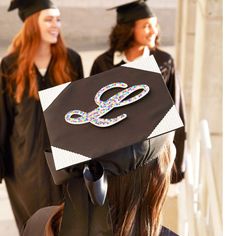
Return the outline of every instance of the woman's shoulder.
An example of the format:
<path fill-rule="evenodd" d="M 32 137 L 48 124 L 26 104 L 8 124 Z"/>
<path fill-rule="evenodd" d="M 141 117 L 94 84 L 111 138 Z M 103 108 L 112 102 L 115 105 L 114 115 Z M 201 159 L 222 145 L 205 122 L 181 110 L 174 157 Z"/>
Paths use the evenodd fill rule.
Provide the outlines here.
<path fill-rule="evenodd" d="M 69 48 L 67 48 L 67 50 L 68 58 L 72 66 L 72 67 L 79 68 L 77 67 L 82 67 L 82 58 L 80 54 L 76 50 Z"/>
<path fill-rule="evenodd" d="M 102 53 L 96 57 L 95 62 L 101 62 L 113 60 L 114 51 L 110 49 Z"/>
<path fill-rule="evenodd" d="M 16 53 L 11 53 L 9 54 L 8 54 L 1 59 L 1 64 L 7 65 L 11 65 L 11 64 L 15 63 L 18 57 L 18 54 Z"/>
<path fill-rule="evenodd" d="M 80 79 L 84 77 L 83 67 L 81 55 L 75 50 L 70 48 L 67 48 L 68 59 L 73 71 L 74 71 L 76 76 L 75 75 L 75 79 Z M 72 80 L 74 80 L 73 78 Z"/>
<path fill-rule="evenodd" d="M 171 60 L 173 60 L 173 58 L 170 53 L 167 52 L 161 49 L 157 48 L 157 49 L 151 51 L 151 53 L 156 59 L 156 57 L 166 61 Z"/>
<path fill-rule="evenodd" d="M 104 52 L 98 56 L 97 57 L 94 61 L 91 70 L 90 75 L 92 75 L 106 71 L 113 68 L 114 67 L 113 62 L 113 58 L 114 52 L 111 50 L 109 50 Z"/>
<path fill-rule="evenodd" d="M 69 57 L 76 58 L 77 57 L 81 58 L 81 57 L 78 51 L 74 49 L 70 48 L 67 48 L 67 52 Z"/>
<path fill-rule="evenodd" d="M 179 235 L 167 228 L 163 226 L 162 225 L 161 230 L 159 234 L 159 236 L 179 236 Z"/>
<path fill-rule="evenodd" d="M 6 75 L 6 74 L 11 73 L 13 73 L 11 72 L 17 69 L 17 62 L 18 54 L 14 53 L 10 53 L 12 54 L 9 54 L 3 57 L 0 62 L 0 69 L 2 73 Z"/>
<path fill-rule="evenodd" d="M 45 234 L 45 230 L 49 221 L 50 223 L 53 217 L 63 208 L 60 206 L 48 206 L 50 207 L 45 207 L 38 210 L 28 219 L 21 233 L 24 236 L 28 236 L 35 235 L 40 236 Z"/>

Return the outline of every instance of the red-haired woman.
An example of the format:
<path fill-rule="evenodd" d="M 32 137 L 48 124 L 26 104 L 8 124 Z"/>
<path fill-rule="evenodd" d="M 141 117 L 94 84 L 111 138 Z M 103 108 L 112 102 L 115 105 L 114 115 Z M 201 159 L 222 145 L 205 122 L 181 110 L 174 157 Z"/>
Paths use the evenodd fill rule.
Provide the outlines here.
<path fill-rule="evenodd" d="M 42 110 L 39 100 L 38 91 L 44 89 L 73 80 L 80 79 L 83 77 L 83 71 L 81 57 L 74 51 L 65 47 L 60 30 L 61 25 L 60 18 L 60 11 L 50 1 L 44 0 L 37 0 L 27 4 L 23 1 L 12 1 L 9 10 L 18 8 L 20 17 L 23 21 L 23 27 L 10 44 L 8 55 L 2 59 L 1 64 L 0 95 L 0 180 L 4 178 L 17 225 L 20 230 L 30 216 L 40 208 L 46 206 L 54 204 L 58 204 L 63 200 L 62 188 L 54 185 L 53 181 L 47 166 L 44 154 L 45 149 L 50 147 L 46 128 Z"/>

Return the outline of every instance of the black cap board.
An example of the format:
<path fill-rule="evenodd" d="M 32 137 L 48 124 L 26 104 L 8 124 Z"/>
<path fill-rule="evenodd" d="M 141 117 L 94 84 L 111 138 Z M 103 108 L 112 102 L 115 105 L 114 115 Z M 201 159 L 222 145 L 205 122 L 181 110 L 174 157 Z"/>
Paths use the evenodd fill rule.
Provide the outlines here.
<path fill-rule="evenodd" d="M 183 124 L 161 75 L 159 68 L 153 56 L 149 56 L 124 65 L 120 67 L 80 80 L 59 85 L 39 92 L 40 99 L 43 110 L 56 169 L 59 170 L 74 165 L 95 159 L 142 141 L 170 132 L 183 126 Z"/>
<path fill-rule="evenodd" d="M 18 14 L 22 21 L 25 21 L 26 18 L 37 12 L 42 10 L 51 8 L 55 8 L 54 4 L 49 0 L 12 0 L 8 9 L 8 11 L 12 11 L 13 10 L 18 9 Z"/>
<path fill-rule="evenodd" d="M 108 9 L 109 10 L 117 9 L 116 10 L 117 14 L 117 23 L 120 24 L 124 24 L 133 22 L 137 20 L 147 18 L 154 17 L 155 15 L 148 6 L 145 2 L 145 0 L 137 0 L 139 1 L 135 1 L 129 2 L 125 4 L 116 6 Z"/>

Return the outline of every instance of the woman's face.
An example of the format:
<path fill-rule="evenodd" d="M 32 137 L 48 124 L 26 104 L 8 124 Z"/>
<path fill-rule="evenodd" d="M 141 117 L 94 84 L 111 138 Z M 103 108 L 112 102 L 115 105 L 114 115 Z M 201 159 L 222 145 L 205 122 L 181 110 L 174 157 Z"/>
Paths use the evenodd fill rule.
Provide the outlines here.
<path fill-rule="evenodd" d="M 139 46 L 148 46 L 149 48 L 153 48 L 155 45 L 155 41 L 158 34 L 158 28 L 157 21 L 157 17 L 150 17 L 152 18 L 147 18 L 138 20 L 135 22 L 134 29 L 134 36 L 135 44 Z"/>
<path fill-rule="evenodd" d="M 57 42 L 59 33 L 60 33 L 61 24 L 60 19 L 60 13 L 59 9 L 55 8 L 51 8 L 53 9 L 46 9 L 41 11 L 39 17 L 38 22 L 40 30 L 41 36 L 41 40 L 46 43 L 50 44 L 54 44 Z"/>

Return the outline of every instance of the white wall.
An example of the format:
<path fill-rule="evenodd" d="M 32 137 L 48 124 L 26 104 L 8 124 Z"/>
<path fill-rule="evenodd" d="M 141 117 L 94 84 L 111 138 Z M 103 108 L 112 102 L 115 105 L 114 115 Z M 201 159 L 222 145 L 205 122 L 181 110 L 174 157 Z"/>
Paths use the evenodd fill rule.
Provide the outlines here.
<path fill-rule="evenodd" d="M 52 1 L 59 5 L 57 6 L 64 6 L 69 7 L 67 6 L 76 7 L 108 7 L 116 5 L 119 5 L 131 1 L 129 0 L 84 0 L 54 0 Z M 176 8 L 177 2 L 177 0 L 149 0 L 148 3 L 151 6 L 161 8 Z M 0 2 L 0 6 L 8 6 L 10 0 L 1 0 Z"/>

